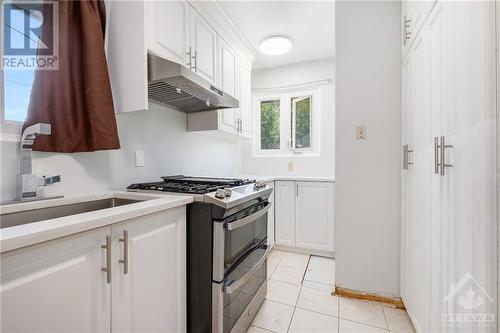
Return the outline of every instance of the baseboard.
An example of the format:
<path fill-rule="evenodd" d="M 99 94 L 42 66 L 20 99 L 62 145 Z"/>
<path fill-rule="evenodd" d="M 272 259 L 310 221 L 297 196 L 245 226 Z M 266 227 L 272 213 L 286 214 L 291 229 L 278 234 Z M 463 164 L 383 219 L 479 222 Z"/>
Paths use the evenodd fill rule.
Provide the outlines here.
<path fill-rule="evenodd" d="M 335 286 L 334 294 L 342 297 L 358 299 L 371 301 L 384 303 L 389 304 L 399 309 L 405 309 L 404 303 L 402 302 L 401 298 L 397 297 L 391 297 L 383 296 L 371 293 L 368 293 L 360 291 L 343 288 Z"/>
<path fill-rule="evenodd" d="M 274 249 L 288 252 L 292 252 L 302 254 L 313 255 L 331 258 L 335 258 L 334 253 L 335 252 L 326 251 L 314 250 L 295 247 L 282 245 L 278 244 L 274 244 Z"/>

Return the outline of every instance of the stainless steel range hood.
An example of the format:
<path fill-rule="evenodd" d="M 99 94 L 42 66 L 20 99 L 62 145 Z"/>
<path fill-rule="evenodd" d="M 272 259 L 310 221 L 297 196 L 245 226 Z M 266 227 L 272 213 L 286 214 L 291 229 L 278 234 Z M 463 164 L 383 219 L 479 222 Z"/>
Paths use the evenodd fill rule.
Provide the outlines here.
<path fill-rule="evenodd" d="M 165 106 L 184 112 L 196 112 L 227 108 L 235 108 L 239 107 L 239 101 L 235 98 L 225 93 L 220 89 L 214 86 L 194 72 L 179 64 L 165 59 L 155 55 L 148 53 L 147 59 L 148 67 L 148 91 L 149 101 L 157 104 Z"/>

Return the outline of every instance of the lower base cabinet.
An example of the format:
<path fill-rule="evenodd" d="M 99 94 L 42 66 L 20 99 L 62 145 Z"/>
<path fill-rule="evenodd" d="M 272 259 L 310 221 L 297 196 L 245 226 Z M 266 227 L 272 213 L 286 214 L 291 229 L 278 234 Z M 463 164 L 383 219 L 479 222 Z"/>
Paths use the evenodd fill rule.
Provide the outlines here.
<path fill-rule="evenodd" d="M 122 223 L 74 235 L 2 254 L 0 259 L 2 264 L 0 288 L 1 319 L 1 332 L 186 332 L 185 239 L 186 210 L 183 206 Z"/>
<path fill-rule="evenodd" d="M 333 183 L 329 182 L 309 182 L 277 181 L 275 185 L 275 216 L 276 244 L 289 247 L 294 247 L 307 250 L 321 251 L 333 254 L 334 250 L 334 214 L 333 201 L 334 190 Z"/>

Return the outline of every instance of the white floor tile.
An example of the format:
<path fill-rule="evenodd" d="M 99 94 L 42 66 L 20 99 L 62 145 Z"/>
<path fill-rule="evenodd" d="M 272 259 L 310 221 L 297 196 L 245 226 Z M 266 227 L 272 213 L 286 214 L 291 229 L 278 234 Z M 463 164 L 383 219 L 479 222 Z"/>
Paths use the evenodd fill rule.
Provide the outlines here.
<path fill-rule="evenodd" d="M 339 320 L 339 333 L 386 333 L 389 331 L 382 329 L 362 324 L 346 320 L 340 319 Z"/>
<path fill-rule="evenodd" d="M 331 333 L 338 332 L 338 318 L 297 308 L 294 313 L 290 327 L 288 332 L 291 333 Z"/>
<path fill-rule="evenodd" d="M 309 259 L 309 255 L 299 254 L 287 252 L 283 257 L 280 263 L 281 265 L 297 269 L 305 270 L 308 264 Z"/>
<path fill-rule="evenodd" d="M 403 333 L 411 333 L 415 332 L 415 330 L 408 315 L 407 315 L 406 311 L 399 309 L 383 307 L 385 313 L 386 319 L 389 329 L 394 332 Z"/>
<path fill-rule="evenodd" d="M 299 285 L 292 284 L 275 280 L 269 280 L 267 286 L 267 292 L 266 299 L 290 305 L 295 306 L 297 302 L 301 288 Z"/>
<path fill-rule="evenodd" d="M 275 270 L 270 279 L 278 280 L 279 281 L 286 282 L 299 285 L 301 284 L 304 272 L 304 270 L 300 270 L 298 269 L 292 268 L 279 264 L 277 268 Z"/>
<path fill-rule="evenodd" d="M 278 266 L 278 262 L 270 261 L 268 259 L 267 264 L 267 278 L 269 279 L 274 271 L 277 267 Z"/>
<path fill-rule="evenodd" d="M 387 325 L 385 319 L 384 312 L 381 305 L 372 304 L 370 303 L 343 298 L 340 298 L 339 307 L 339 317 L 345 319 L 385 329 L 387 330 Z"/>
<path fill-rule="evenodd" d="M 332 285 L 335 285 L 334 276 L 335 272 L 334 267 L 334 259 L 330 258 L 321 257 L 315 256 L 311 256 L 304 280 L 321 283 Z"/>
<path fill-rule="evenodd" d="M 258 327 L 252 326 L 251 325 L 247 331 L 247 333 L 272 333 L 272 331 L 269 331 Z"/>
<path fill-rule="evenodd" d="M 329 315 L 338 317 L 338 301 L 339 301 L 337 296 L 332 296 L 330 292 L 313 289 L 305 287 L 303 286 L 297 303 L 297 307 L 320 313 Z"/>
<path fill-rule="evenodd" d="M 303 286 L 310 288 L 324 291 L 333 292 L 335 288 L 335 286 L 333 285 L 326 284 L 310 281 L 308 281 L 304 279 L 304 280 L 302 283 Z"/>
<path fill-rule="evenodd" d="M 275 250 L 271 250 L 271 251 L 269 254 L 267 259 L 272 262 L 279 263 L 282 259 L 285 254 L 285 252 L 283 251 Z"/>
<path fill-rule="evenodd" d="M 251 326 L 257 326 L 257 327 L 269 330 L 279 333 L 283 332 L 287 332 L 292 316 L 295 307 L 267 300 L 264 301 L 253 322 Z"/>

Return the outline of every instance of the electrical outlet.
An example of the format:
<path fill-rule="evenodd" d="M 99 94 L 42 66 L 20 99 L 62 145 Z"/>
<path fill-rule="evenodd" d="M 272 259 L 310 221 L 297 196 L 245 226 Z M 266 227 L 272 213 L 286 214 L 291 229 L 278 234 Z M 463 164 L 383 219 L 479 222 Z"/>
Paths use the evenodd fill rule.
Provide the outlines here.
<path fill-rule="evenodd" d="M 136 151 L 135 154 L 135 166 L 138 167 L 143 167 L 145 166 L 145 162 L 144 153 L 143 151 Z"/>
<path fill-rule="evenodd" d="M 291 172 L 295 169 L 294 168 L 293 162 L 288 162 L 288 171 Z"/>
<path fill-rule="evenodd" d="M 367 137 L 366 126 L 357 126 L 356 129 L 356 140 L 367 140 Z"/>

